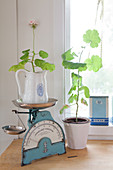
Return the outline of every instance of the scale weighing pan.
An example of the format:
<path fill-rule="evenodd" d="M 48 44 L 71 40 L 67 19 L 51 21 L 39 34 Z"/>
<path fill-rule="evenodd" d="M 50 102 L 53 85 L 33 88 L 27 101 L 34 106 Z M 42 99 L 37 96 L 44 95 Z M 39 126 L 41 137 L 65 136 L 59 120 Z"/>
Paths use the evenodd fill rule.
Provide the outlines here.
<path fill-rule="evenodd" d="M 15 106 L 26 109 L 33 109 L 37 108 L 40 109 L 44 109 L 55 105 L 57 101 L 56 99 L 50 98 L 49 99 L 47 103 L 37 103 L 35 104 L 23 103 L 21 99 L 14 100 L 11 102 L 13 102 Z M 18 135 L 25 132 L 26 130 L 26 128 L 25 127 L 16 126 L 12 125 L 8 125 L 1 128 L 3 129 L 5 133 L 12 135 Z M 20 118 L 18 114 L 17 115 L 22 123 L 23 125 L 24 126 L 24 125 Z"/>
<path fill-rule="evenodd" d="M 26 109 L 33 109 L 37 108 L 40 109 L 44 109 L 55 105 L 58 100 L 53 98 L 49 98 L 47 103 L 35 103 L 37 104 L 33 103 L 34 104 L 27 103 L 23 103 L 21 99 L 14 100 L 11 102 L 13 102 L 15 106 L 20 107 Z"/>
<path fill-rule="evenodd" d="M 25 128 L 18 126 L 10 125 L 8 125 L 1 128 L 3 129 L 5 133 L 12 135 L 18 135 L 25 132 L 27 130 Z"/>

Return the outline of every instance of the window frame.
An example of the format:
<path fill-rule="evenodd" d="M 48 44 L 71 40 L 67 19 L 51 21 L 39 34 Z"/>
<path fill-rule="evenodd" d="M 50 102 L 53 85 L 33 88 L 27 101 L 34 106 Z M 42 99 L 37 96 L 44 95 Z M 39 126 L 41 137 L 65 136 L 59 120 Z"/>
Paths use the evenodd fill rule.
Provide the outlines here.
<path fill-rule="evenodd" d="M 105 126 L 92 126 L 90 125 L 89 133 L 88 138 L 88 139 L 103 140 L 113 140 L 113 125 Z M 65 46 L 65 51 L 69 49 L 70 47 L 70 0 L 65 0 L 65 39 L 64 44 L 65 42 L 64 48 Z M 64 103 L 67 103 L 68 101 L 68 97 L 67 92 L 69 91 L 70 85 L 70 70 L 64 70 Z M 66 117 L 66 112 L 65 115 Z"/>

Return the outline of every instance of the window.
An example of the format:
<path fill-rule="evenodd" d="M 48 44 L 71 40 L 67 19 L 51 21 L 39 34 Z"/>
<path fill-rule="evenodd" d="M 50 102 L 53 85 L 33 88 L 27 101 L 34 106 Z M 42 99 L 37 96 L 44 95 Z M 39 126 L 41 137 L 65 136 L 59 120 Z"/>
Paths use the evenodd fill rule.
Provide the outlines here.
<path fill-rule="evenodd" d="M 102 44 L 101 42 L 98 52 L 97 50 L 95 54 L 102 55 L 103 67 L 100 71 L 96 73 L 90 72 L 85 73 L 83 81 L 83 83 L 87 85 L 90 89 L 90 94 L 93 95 L 105 95 L 110 96 L 110 102 L 112 102 L 113 88 L 113 81 L 112 77 L 113 71 L 113 56 L 112 58 L 113 52 L 113 9 L 113 1 L 109 0 L 109 2 L 106 0 L 78 0 L 80 1 L 74 0 L 65 0 L 65 5 L 66 9 L 65 13 L 66 19 L 65 17 L 66 29 L 65 50 L 66 50 L 72 47 L 78 52 L 79 52 L 80 47 L 82 44 L 82 37 L 85 32 L 89 29 L 97 29 L 99 32 L 102 40 Z M 110 135 L 110 139 L 113 131 L 111 124 L 109 127 L 99 127 L 101 126 L 96 127 L 92 126 L 90 129 L 90 135 L 98 135 L 96 134 L 103 136 Z M 67 92 L 70 86 L 70 76 L 69 70 L 66 70 L 65 73 L 65 95 L 66 101 L 67 103 L 68 95 L 67 97 Z M 79 111 L 79 116 L 89 117 L 89 107 L 84 107 L 86 106 L 81 105 Z M 110 107 L 109 114 L 111 118 L 112 116 L 112 103 L 110 103 Z M 74 112 L 75 108 L 73 107 L 70 111 Z M 68 113 L 66 113 L 67 115 L 68 117 Z"/>

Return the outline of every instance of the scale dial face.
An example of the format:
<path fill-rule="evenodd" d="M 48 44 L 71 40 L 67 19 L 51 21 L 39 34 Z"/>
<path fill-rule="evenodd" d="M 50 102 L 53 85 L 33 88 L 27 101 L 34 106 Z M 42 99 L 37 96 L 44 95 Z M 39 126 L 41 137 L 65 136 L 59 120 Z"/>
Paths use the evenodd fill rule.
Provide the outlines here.
<path fill-rule="evenodd" d="M 28 132 L 25 138 L 24 144 L 23 145 L 23 149 L 26 150 L 31 149 L 39 146 L 38 145 L 38 144 L 41 140 L 42 139 L 45 137 L 49 138 L 50 139 L 52 144 L 54 143 L 63 141 L 63 133 L 59 125 L 55 122 L 51 120 L 44 120 L 39 122 L 35 124 L 34 124 Z"/>

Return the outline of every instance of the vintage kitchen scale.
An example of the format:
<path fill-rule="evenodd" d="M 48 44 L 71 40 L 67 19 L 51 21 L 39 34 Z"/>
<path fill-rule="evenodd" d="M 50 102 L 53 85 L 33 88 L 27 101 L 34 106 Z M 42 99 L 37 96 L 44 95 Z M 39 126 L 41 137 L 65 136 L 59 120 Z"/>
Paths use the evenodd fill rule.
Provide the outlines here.
<path fill-rule="evenodd" d="M 65 146 L 65 138 L 63 130 L 59 124 L 55 121 L 54 120 L 49 111 L 45 110 L 42 110 L 53 106 L 56 104 L 57 100 L 55 99 L 50 98 L 47 103 L 33 104 L 29 104 L 23 103 L 19 100 L 13 100 L 14 105 L 21 108 L 28 109 L 29 109 L 29 112 L 19 112 L 15 110 L 13 110 L 18 116 L 20 120 L 24 127 L 12 126 L 4 126 L 3 129 L 6 133 L 13 135 L 17 135 L 22 133 L 26 131 L 26 129 L 23 123 L 18 114 L 29 114 L 28 122 L 28 126 L 29 128 L 26 133 L 23 139 L 22 148 L 22 157 L 21 164 L 22 166 L 25 165 L 29 164 L 34 160 L 38 159 L 52 155 L 57 154 L 61 154 L 66 153 Z"/>

